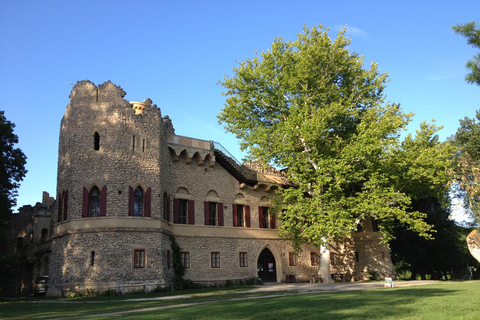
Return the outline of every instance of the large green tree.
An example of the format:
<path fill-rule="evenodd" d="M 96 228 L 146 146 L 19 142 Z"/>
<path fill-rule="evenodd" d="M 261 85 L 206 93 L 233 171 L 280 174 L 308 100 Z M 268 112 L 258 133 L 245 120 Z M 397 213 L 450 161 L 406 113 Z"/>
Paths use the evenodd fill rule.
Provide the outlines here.
<path fill-rule="evenodd" d="M 452 28 L 455 33 L 463 36 L 467 38 L 467 43 L 473 47 L 480 48 L 480 27 L 473 21 L 469 22 L 469 23 L 453 25 Z M 477 53 L 473 58 L 466 63 L 466 68 L 470 69 L 470 73 L 466 75 L 465 79 L 468 83 L 480 85 L 480 53 Z"/>
<path fill-rule="evenodd" d="M 18 138 L 13 131 L 15 125 L 5 118 L 4 111 L 0 111 L 0 276 L 1 288 L 14 276 L 17 271 L 12 267 L 15 263 L 15 257 L 13 253 L 8 251 L 8 224 L 12 209 L 16 202 L 17 188 L 27 172 L 25 168 L 26 161 L 26 157 L 20 149 L 15 147 L 18 142 Z"/>
<path fill-rule="evenodd" d="M 281 220 L 280 234 L 292 240 L 297 248 L 306 241 L 321 247 L 337 239 L 349 236 L 366 217 L 373 217 L 381 221 L 380 229 L 386 239 L 391 238 L 393 221 L 399 221 L 421 235 L 428 237 L 431 226 L 426 223 L 423 212 L 408 210 L 412 198 L 403 190 L 410 185 L 428 188 L 445 183 L 449 147 L 439 142 L 436 132 L 440 129 L 430 124 L 423 124 L 415 136 L 409 135 L 401 142 L 399 136 L 413 116 L 403 113 L 399 105 L 386 102 L 383 92 L 389 76 L 380 71 L 374 62 L 368 69 L 364 67 L 363 57 L 349 50 L 350 41 L 342 29 L 334 40 L 329 37 L 327 28 L 320 27 L 304 28 L 296 41 L 285 41 L 281 38 L 276 38 L 270 49 L 239 63 L 230 77 L 226 76 L 220 83 L 225 89 L 226 103 L 218 117 L 226 129 L 239 137 L 242 149 L 247 151 L 250 158 L 262 160 L 277 167 L 285 168 L 289 180 L 295 187 L 281 189 L 277 213 Z M 319 272 L 325 281 L 329 263 L 327 254 L 321 249 L 322 258 Z"/>

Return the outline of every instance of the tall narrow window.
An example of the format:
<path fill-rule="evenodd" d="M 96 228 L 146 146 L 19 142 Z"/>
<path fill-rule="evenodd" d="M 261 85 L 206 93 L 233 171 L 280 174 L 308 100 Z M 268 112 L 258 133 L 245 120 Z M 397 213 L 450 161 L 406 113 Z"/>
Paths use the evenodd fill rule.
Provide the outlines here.
<path fill-rule="evenodd" d="M 243 227 L 244 225 L 244 206 L 242 205 L 237 205 L 236 208 L 237 209 L 236 212 L 237 227 Z"/>
<path fill-rule="evenodd" d="M 89 203 L 89 217 L 96 217 L 100 216 L 100 191 L 98 187 L 94 186 L 91 190 L 90 192 Z"/>
<path fill-rule="evenodd" d="M 93 266 L 94 266 L 95 260 L 95 251 L 91 251 L 90 261 L 90 265 Z"/>
<path fill-rule="evenodd" d="M 135 151 L 136 141 L 136 136 L 133 136 L 132 145 L 132 151 Z"/>
<path fill-rule="evenodd" d="M 177 223 L 183 224 L 187 224 L 188 210 L 188 201 L 184 199 L 179 199 L 178 202 L 178 210 L 179 222 Z"/>
<path fill-rule="evenodd" d="M 213 226 L 217 225 L 217 203 L 213 202 L 209 202 L 209 225 L 213 225 Z"/>
<path fill-rule="evenodd" d="M 248 265 L 247 252 L 240 252 L 239 255 L 239 263 L 240 267 L 248 267 Z"/>
<path fill-rule="evenodd" d="M 134 250 L 134 268 L 145 268 L 145 250 L 143 249 L 138 249 Z"/>
<path fill-rule="evenodd" d="M 142 152 L 145 152 L 146 143 L 146 139 L 142 139 Z"/>
<path fill-rule="evenodd" d="M 97 150 L 98 151 L 100 147 L 100 137 L 97 131 L 96 133 L 95 131 L 94 136 L 94 150 Z"/>
<path fill-rule="evenodd" d="M 267 207 L 262 207 L 262 220 L 263 228 L 269 228 L 269 208 Z"/>
<path fill-rule="evenodd" d="M 292 266 L 296 266 L 296 254 L 293 252 L 289 252 L 289 265 Z"/>
<path fill-rule="evenodd" d="M 310 252 L 311 266 L 318 266 L 319 262 L 319 257 L 317 253 L 315 252 Z"/>
<path fill-rule="evenodd" d="M 331 252 L 330 255 L 330 263 L 333 267 L 333 265 L 337 265 L 338 261 L 337 262 L 337 257 L 336 253 Z"/>
<path fill-rule="evenodd" d="M 171 254 L 170 250 L 167 250 L 166 253 L 167 257 L 166 261 L 167 259 L 167 268 L 170 269 L 171 267 Z"/>
<path fill-rule="evenodd" d="M 220 268 L 220 253 L 218 252 L 211 252 L 211 268 Z"/>
<path fill-rule="evenodd" d="M 181 259 L 183 266 L 187 269 L 191 268 L 190 267 L 190 253 L 188 252 L 181 252 Z"/>
<path fill-rule="evenodd" d="M 134 216 L 143 216 L 144 210 L 144 195 L 142 190 L 141 187 L 137 187 L 135 190 L 134 197 Z"/>

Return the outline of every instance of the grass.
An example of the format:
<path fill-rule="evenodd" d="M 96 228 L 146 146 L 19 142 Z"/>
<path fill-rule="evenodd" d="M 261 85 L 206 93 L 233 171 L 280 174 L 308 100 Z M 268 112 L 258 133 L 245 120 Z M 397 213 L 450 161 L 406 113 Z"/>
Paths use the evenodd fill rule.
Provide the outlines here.
<path fill-rule="evenodd" d="M 56 319 L 54 318 L 92 315 L 87 319 L 138 319 L 143 320 L 154 319 L 314 319 L 449 319 L 478 319 L 480 302 L 480 281 L 469 282 L 442 282 L 437 284 L 387 289 L 376 289 L 360 291 L 299 294 L 290 291 L 288 296 L 265 297 L 273 292 L 235 291 L 239 288 L 216 290 L 193 291 L 171 294 L 142 295 L 117 297 L 65 299 L 45 299 L 40 302 L 29 300 L 0 302 L 0 319 Z M 105 316 L 106 313 L 144 309 L 152 309 Z M 128 301 L 128 299 L 146 299 L 158 299 L 148 300 Z M 173 298 L 166 300 L 157 300 L 162 297 Z M 245 298 L 248 300 L 230 300 Z"/>

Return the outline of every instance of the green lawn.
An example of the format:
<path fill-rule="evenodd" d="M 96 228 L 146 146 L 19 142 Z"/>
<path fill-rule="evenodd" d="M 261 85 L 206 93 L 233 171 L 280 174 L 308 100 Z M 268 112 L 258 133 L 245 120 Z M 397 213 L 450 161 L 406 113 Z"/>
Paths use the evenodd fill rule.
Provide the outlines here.
<path fill-rule="evenodd" d="M 166 300 L 153 300 L 125 301 L 127 299 L 165 297 L 167 294 L 128 296 L 109 298 L 57 300 L 45 299 L 41 301 L 0 301 L 0 319 L 51 319 L 87 315 L 98 315 L 87 317 L 89 319 L 180 319 L 350 319 L 446 319 L 452 320 L 463 319 L 480 319 L 480 281 L 469 282 L 444 282 L 432 285 L 425 285 L 390 289 L 386 288 L 361 291 L 302 294 L 287 291 L 288 296 L 264 297 L 273 293 L 238 292 L 225 290 L 212 290 L 180 299 L 185 293 L 177 294 L 177 298 Z M 152 309 L 113 315 L 100 315 L 107 313 L 142 309 L 151 308 Z M 232 300 L 232 299 L 246 298 L 246 300 Z M 195 293 L 191 291 L 186 294 Z"/>

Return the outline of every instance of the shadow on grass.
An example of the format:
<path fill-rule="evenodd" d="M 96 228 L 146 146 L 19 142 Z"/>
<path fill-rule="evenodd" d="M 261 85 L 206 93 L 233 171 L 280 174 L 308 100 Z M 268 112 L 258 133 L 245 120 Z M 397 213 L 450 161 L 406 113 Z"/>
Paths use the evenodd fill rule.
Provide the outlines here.
<path fill-rule="evenodd" d="M 328 293 L 306 294 L 271 298 L 259 297 L 251 300 L 235 301 L 228 301 L 148 311 L 123 314 L 116 317 L 123 319 L 258 319 L 323 319 L 372 319 L 379 318 L 404 319 L 411 316 L 420 319 L 432 319 L 432 309 L 438 308 L 438 303 L 444 303 L 448 305 L 452 303 L 451 298 L 457 294 L 457 290 L 451 290 L 443 288 L 417 288 L 410 288 Z M 95 317 L 92 319 L 107 319 L 110 317 Z M 432 303 L 424 301 L 431 299 Z M 428 317 L 422 317 L 423 313 Z"/>

